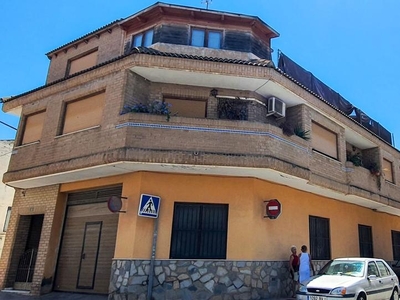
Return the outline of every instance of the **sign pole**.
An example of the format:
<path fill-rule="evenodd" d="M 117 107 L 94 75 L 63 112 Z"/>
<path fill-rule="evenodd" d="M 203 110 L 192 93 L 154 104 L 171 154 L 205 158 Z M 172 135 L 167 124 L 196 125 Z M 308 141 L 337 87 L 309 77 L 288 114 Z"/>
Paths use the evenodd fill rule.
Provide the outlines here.
<path fill-rule="evenodd" d="M 154 266 L 155 262 L 156 246 L 157 242 L 158 226 L 158 218 L 156 218 L 154 224 L 153 238 L 152 245 L 152 250 L 150 264 L 149 276 L 147 294 L 147 300 L 151 300 L 152 296 L 152 292 L 154 277 Z"/>

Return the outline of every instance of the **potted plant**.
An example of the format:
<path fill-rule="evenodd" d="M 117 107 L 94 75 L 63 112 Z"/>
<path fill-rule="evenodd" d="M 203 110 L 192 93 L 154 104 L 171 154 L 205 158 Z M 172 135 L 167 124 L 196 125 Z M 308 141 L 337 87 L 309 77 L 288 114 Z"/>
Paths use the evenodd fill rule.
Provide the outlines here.
<path fill-rule="evenodd" d="M 363 166 L 363 163 L 361 154 L 357 152 L 358 153 L 355 153 L 347 152 L 347 161 L 348 161 L 352 162 L 354 166 Z"/>
<path fill-rule="evenodd" d="M 302 129 L 300 125 L 299 125 L 294 128 L 294 134 L 301 138 L 305 140 L 310 140 L 310 132 L 311 131 Z"/>
<path fill-rule="evenodd" d="M 170 110 L 171 104 L 164 101 L 158 100 L 154 100 L 153 102 L 146 104 L 144 104 L 140 102 L 133 105 L 125 105 L 120 115 L 133 112 L 136 113 L 146 113 L 160 115 L 164 115 L 166 116 L 166 120 L 169 121 L 172 115 Z"/>

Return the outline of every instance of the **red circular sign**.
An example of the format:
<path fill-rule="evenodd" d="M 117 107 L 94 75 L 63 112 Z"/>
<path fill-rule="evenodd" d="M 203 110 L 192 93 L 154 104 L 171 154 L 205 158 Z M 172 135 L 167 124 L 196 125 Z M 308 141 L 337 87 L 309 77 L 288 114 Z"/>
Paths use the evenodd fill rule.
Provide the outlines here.
<path fill-rule="evenodd" d="M 108 200 L 108 207 L 111 212 L 115 213 L 120 211 L 122 207 L 122 202 L 120 197 L 115 196 L 111 196 Z"/>
<path fill-rule="evenodd" d="M 272 219 L 276 219 L 280 215 L 282 210 L 281 203 L 276 199 L 271 199 L 273 200 L 266 201 L 266 214 L 268 218 Z"/>

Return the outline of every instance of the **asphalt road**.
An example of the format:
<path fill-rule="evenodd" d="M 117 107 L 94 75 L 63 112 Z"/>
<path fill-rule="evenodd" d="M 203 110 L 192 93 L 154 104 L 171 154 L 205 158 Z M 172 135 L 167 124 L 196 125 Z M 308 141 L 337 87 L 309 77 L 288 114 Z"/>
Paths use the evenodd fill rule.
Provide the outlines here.
<path fill-rule="evenodd" d="M 35 299 L 40 300 L 60 300 L 58 299 L 67 300 L 107 300 L 109 296 L 105 295 L 96 295 L 84 294 L 70 293 L 52 292 L 52 293 L 40 296 L 32 296 L 28 294 L 22 294 L 14 292 L 0 292 L 0 300 L 27 300 L 31 299 L 31 300 Z"/>

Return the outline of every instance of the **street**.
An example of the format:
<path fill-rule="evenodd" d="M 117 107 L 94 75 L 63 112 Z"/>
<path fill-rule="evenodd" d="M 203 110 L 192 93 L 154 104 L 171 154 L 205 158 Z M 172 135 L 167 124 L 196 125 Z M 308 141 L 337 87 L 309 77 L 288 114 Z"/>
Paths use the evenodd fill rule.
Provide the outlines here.
<path fill-rule="evenodd" d="M 99 295 L 85 294 L 71 293 L 53 292 L 45 295 L 39 296 L 32 296 L 27 293 L 6 292 L 2 291 L 0 294 L 0 300 L 27 300 L 31 299 L 48 300 L 56 300 L 60 299 L 65 300 L 107 300 L 108 296 L 106 295 Z"/>

